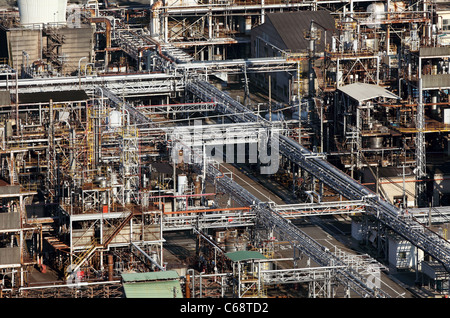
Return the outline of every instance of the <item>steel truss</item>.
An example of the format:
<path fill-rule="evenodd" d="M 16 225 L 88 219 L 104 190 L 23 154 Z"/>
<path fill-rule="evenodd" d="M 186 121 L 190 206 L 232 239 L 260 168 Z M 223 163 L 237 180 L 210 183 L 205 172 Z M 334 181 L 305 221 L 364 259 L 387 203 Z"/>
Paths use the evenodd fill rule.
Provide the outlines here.
<path fill-rule="evenodd" d="M 139 111 L 148 116 L 154 114 L 166 114 L 191 113 L 199 112 L 199 113 L 211 111 L 215 111 L 216 104 L 212 103 L 202 102 L 198 103 L 192 102 L 194 103 L 185 103 L 165 105 L 138 106 Z"/>
<path fill-rule="evenodd" d="M 320 297 L 329 298 L 333 297 L 332 287 L 334 278 L 334 273 L 338 267 L 334 266 L 332 267 L 320 267 L 298 268 L 289 269 L 267 270 L 261 270 L 260 275 L 260 279 L 262 280 L 262 284 L 267 285 L 287 284 L 298 283 L 308 283 L 309 286 L 308 291 L 308 298 L 315 298 Z"/>
<path fill-rule="evenodd" d="M 358 294 L 363 297 L 390 297 L 387 293 L 376 287 L 368 287 L 365 283 L 368 279 L 361 273 L 351 267 L 352 264 L 347 264 L 332 252 L 318 243 L 299 229 L 288 220 L 272 209 L 272 204 L 262 202 L 247 190 L 232 180 L 228 175 L 223 175 L 213 164 L 207 164 L 207 175 L 215 181 L 216 187 L 231 195 L 234 200 L 244 205 L 252 205 L 256 214 L 258 224 L 262 224 L 266 228 L 278 233 L 280 236 L 288 238 L 292 245 L 302 253 L 307 255 L 321 266 L 340 266 L 344 267 L 336 272 L 336 277 L 344 286 L 348 286 Z"/>
<path fill-rule="evenodd" d="M 92 94 L 96 86 L 101 86 L 109 89 L 119 96 L 124 96 L 128 97 L 133 96 L 166 95 L 184 91 L 184 83 L 180 75 L 159 73 L 137 73 L 133 74 L 104 76 L 89 76 L 79 77 L 75 76 L 67 77 L 20 79 L 17 82 L 18 93 L 49 92 L 75 90 L 84 89 L 88 94 Z M 8 89 L 8 84 L 4 80 L 0 84 L 0 89 Z"/>
<path fill-rule="evenodd" d="M 365 212 L 365 201 L 355 200 L 357 201 L 344 201 L 330 202 L 308 203 L 293 204 L 279 205 L 273 205 L 272 209 L 281 215 L 286 218 L 297 218 L 309 216 L 327 215 L 340 214 L 346 214 L 361 213 Z"/>
<path fill-rule="evenodd" d="M 201 212 L 194 210 L 183 211 L 183 213 L 177 213 L 172 216 L 165 215 L 163 221 L 163 232 L 170 231 L 189 230 L 199 228 L 197 229 L 225 228 L 250 227 L 254 225 L 256 214 L 252 211 L 248 211 L 244 210 L 240 211 L 228 211 L 225 207 L 222 212 Z"/>
<path fill-rule="evenodd" d="M 288 159 L 295 163 L 345 197 L 350 200 L 365 200 L 367 212 L 378 219 L 385 225 L 417 247 L 429 254 L 444 265 L 447 271 L 450 271 L 450 243 L 431 230 L 420 224 L 408 215 L 404 215 L 400 209 L 387 202 L 349 176 L 326 161 L 321 154 L 314 153 L 288 137 L 280 135 L 279 142 L 280 153 Z M 200 92 L 199 96 L 218 103 L 218 110 L 226 114 L 233 120 L 238 122 L 253 121 L 264 121 L 260 117 L 253 113 L 240 103 L 230 100 L 231 98 L 207 82 L 189 83 L 186 87 L 193 94 Z M 248 112 L 245 116 L 234 116 L 235 112 L 243 113 L 246 108 Z M 271 126 L 266 120 L 266 125 Z"/>
<path fill-rule="evenodd" d="M 269 58 L 259 58 L 237 59 L 218 61 L 210 60 L 212 61 L 193 61 L 189 63 L 177 64 L 177 70 L 187 71 L 196 70 L 197 72 L 202 71 L 214 74 L 222 73 L 233 74 L 242 74 L 243 70 L 244 70 L 248 73 L 283 71 L 297 71 L 297 62 L 284 57 L 271 57 Z"/>

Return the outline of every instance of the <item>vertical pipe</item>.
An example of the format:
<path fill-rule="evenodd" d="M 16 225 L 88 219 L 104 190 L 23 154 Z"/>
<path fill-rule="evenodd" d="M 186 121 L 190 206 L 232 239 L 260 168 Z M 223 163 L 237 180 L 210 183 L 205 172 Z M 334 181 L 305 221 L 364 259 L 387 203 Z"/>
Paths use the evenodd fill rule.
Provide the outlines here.
<path fill-rule="evenodd" d="M 212 17 L 212 13 L 210 10 L 208 13 L 208 38 L 211 39 L 213 38 L 213 26 Z"/>
<path fill-rule="evenodd" d="M 18 73 L 16 70 L 15 75 L 15 86 L 16 84 L 15 90 L 16 102 L 15 100 L 16 108 L 16 129 L 16 134 L 19 135 L 19 126 L 20 128 L 19 121 L 19 104 L 18 87 Z"/>
<path fill-rule="evenodd" d="M 191 298 L 190 287 L 190 275 L 186 275 L 186 279 L 185 294 L 186 298 Z"/>
<path fill-rule="evenodd" d="M 271 123 L 272 121 L 272 110 L 271 93 L 271 75 L 269 75 L 269 119 Z"/>
<path fill-rule="evenodd" d="M 199 298 L 203 298 L 202 295 L 202 274 L 200 271 L 199 278 Z"/>
<path fill-rule="evenodd" d="M 113 280 L 113 256 L 114 255 L 110 254 L 108 256 L 108 280 L 111 281 Z"/>
<path fill-rule="evenodd" d="M 69 218 L 69 236 L 70 234 L 69 239 L 69 253 L 70 265 L 74 264 L 73 263 L 73 232 L 72 219 L 70 215 Z"/>
<path fill-rule="evenodd" d="M 264 24 L 265 22 L 265 7 L 264 9 L 265 5 L 264 0 L 261 0 L 261 24 Z"/>

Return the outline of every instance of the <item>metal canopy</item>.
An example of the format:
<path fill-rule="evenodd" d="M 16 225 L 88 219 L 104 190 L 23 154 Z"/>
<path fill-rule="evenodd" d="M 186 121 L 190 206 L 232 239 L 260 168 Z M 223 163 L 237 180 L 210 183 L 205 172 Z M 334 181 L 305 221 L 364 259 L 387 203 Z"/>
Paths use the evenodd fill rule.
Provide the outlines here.
<path fill-rule="evenodd" d="M 160 271 L 158 272 L 134 273 L 123 273 L 122 278 L 123 286 L 126 298 L 182 298 L 182 292 L 179 277 L 176 271 Z"/>
<path fill-rule="evenodd" d="M 230 252 L 225 254 L 230 260 L 234 262 L 245 261 L 256 259 L 266 259 L 266 257 L 262 254 L 256 251 L 248 251 L 244 250 L 246 251 L 242 251 Z"/>
<path fill-rule="evenodd" d="M 398 96 L 383 88 L 377 85 L 370 84 L 364 83 L 354 83 L 341 87 L 337 88 L 345 94 L 359 102 L 360 102 L 380 97 L 395 99 L 399 99 Z"/>

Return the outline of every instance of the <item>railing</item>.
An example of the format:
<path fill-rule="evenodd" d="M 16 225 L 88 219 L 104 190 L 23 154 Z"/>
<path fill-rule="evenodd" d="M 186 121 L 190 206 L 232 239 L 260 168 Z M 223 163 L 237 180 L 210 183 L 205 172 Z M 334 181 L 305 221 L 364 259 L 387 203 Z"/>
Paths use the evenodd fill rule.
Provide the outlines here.
<path fill-rule="evenodd" d="M 77 274 L 78 269 L 80 268 L 85 261 L 89 259 L 89 257 L 93 255 L 95 251 L 99 246 L 97 240 L 93 239 L 88 249 L 84 251 L 84 253 L 76 258 L 75 262 L 72 262 L 65 270 L 65 278 L 68 279 L 70 278 L 75 279 Z"/>

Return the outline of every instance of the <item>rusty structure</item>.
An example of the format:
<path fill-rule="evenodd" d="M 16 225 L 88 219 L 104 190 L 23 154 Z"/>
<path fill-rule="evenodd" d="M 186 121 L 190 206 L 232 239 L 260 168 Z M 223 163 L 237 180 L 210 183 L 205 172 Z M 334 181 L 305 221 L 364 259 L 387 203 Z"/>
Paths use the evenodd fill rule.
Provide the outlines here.
<path fill-rule="evenodd" d="M 89 0 L 84 4 L 67 6 L 67 22 L 24 25 L 23 12 L 11 7 L 0 16 L 0 37 L 3 62 L 0 66 L 0 232 L 0 297 L 127 297 L 122 274 L 177 271 L 184 297 L 371 297 L 404 297 L 405 293 L 385 285 L 381 277 L 388 270 L 411 270 L 428 282 L 427 296 L 448 294 L 449 246 L 446 235 L 450 188 L 448 167 L 450 111 L 448 95 L 450 46 L 446 44 L 446 6 L 436 0 L 404 1 L 260 0 L 250 1 L 206 0 L 159 0 L 132 6 Z M 340 246 L 324 246 L 301 229 L 301 222 L 320 224 L 323 217 L 345 218 L 354 239 L 369 252 L 365 254 L 345 252 Z M 280 132 L 278 169 L 267 177 L 260 173 L 268 165 L 260 156 L 253 159 L 251 149 L 268 130 Z"/>

